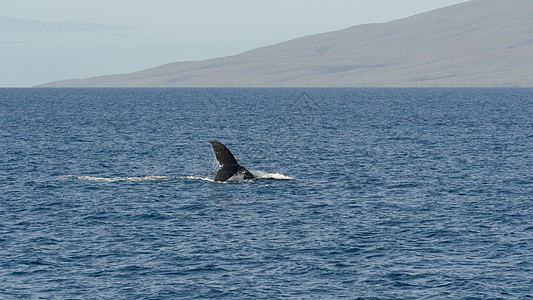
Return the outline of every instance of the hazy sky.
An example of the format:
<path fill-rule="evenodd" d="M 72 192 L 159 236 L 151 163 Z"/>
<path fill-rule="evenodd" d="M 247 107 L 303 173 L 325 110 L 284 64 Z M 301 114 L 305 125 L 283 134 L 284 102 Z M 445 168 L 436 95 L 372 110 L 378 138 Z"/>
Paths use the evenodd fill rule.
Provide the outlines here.
<path fill-rule="evenodd" d="M 0 0 L 0 86 L 30 86 L 55 80 L 130 72 L 171 62 L 186 60 L 196 60 L 236 54 L 246 50 L 311 34 L 337 30 L 360 24 L 385 22 L 442 7 L 460 3 L 467 0 L 263 0 L 150 0 L 45 0 Z"/>

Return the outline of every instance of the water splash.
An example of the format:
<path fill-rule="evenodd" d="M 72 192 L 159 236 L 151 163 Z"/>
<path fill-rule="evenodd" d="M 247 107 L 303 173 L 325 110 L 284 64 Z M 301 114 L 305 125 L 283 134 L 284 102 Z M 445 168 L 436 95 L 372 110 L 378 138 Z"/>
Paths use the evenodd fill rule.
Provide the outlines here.
<path fill-rule="evenodd" d="M 198 180 L 212 182 L 217 182 L 212 178 L 191 175 L 189 176 L 139 176 L 113 177 L 90 176 L 84 175 L 65 175 L 60 178 L 66 179 L 86 181 L 105 182 L 135 182 L 158 181 L 183 180 Z M 258 170 L 250 172 L 258 179 L 292 180 L 294 178 L 284 175 L 280 173 L 270 173 L 263 171 Z M 242 176 L 236 175 L 229 179 L 228 182 L 234 182 L 251 181 L 249 180 L 244 180 Z"/>
<path fill-rule="evenodd" d="M 170 180 L 177 179 L 177 177 L 171 176 L 149 176 L 115 177 L 99 177 L 95 176 L 77 175 L 66 175 L 61 177 L 65 179 L 72 179 L 89 181 L 108 182 L 128 181 L 132 182 L 149 181 L 166 181 Z"/>
<path fill-rule="evenodd" d="M 294 180 L 295 178 L 279 173 L 271 173 L 260 170 L 255 170 L 250 172 L 256 177 L 260 179 L 268 179 L 287 180 Z"/>

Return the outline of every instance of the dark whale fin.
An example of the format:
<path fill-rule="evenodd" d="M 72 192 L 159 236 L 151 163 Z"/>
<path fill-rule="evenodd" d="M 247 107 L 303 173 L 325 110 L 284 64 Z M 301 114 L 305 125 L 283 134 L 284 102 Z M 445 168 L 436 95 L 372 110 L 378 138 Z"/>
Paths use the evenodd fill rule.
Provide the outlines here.
<path fill-rule="evenodd" d="M 207 143 L 209 143 L 212 145 L 213 151 L 217 160 L 221 166 L 230 165 L 238 165 L 238 164 L 235 158 L 226 146 L 219 142 L 213 141 L 211 141 Z"/>
<path fill-rule="evenodd" d="M 217 181 L 226 181 L 237 173 L 243 174 L 243 178 L 247 180 L 256 178 L 255 176 L 245 168 L 238 164 L 235 158 L 225 145 L 219 142 L 213 141 L 208 142 L 212 146 L 215 156 L 221 167 L 217 173 L 214 180 Z"/>

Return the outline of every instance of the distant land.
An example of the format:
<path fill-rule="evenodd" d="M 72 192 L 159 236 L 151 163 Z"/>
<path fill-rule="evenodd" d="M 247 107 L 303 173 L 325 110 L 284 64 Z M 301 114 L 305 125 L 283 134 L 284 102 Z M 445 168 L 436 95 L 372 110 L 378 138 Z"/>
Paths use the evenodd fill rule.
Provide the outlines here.
<path fill-rule="evenodd" d="M 44 84 L 39 87 L 533 87 L 533 0 L 474 0 L 435 10 L 410 17 L 385 23 L 361 25 L 337 31 L 308 36 L 270 46 L 258 48 L 237 55 L 200 61 L 176 62 L 132 73 L 59 81 Z"/>

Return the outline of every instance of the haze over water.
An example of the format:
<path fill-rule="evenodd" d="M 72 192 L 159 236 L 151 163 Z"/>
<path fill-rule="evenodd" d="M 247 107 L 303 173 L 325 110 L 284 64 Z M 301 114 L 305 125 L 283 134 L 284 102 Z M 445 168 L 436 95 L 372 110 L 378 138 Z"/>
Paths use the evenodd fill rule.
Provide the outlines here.
<path fill-rule="evenodd" d="M 0 298 L 289 298 L 427 298 L 532 298 L 533 263 L 533 89 L 0 89 Z M 207 140 L 224 142 L 243 166 L 261 176 L 258 180 L 223 183 L 212 182 L 217 166 Z"/>

